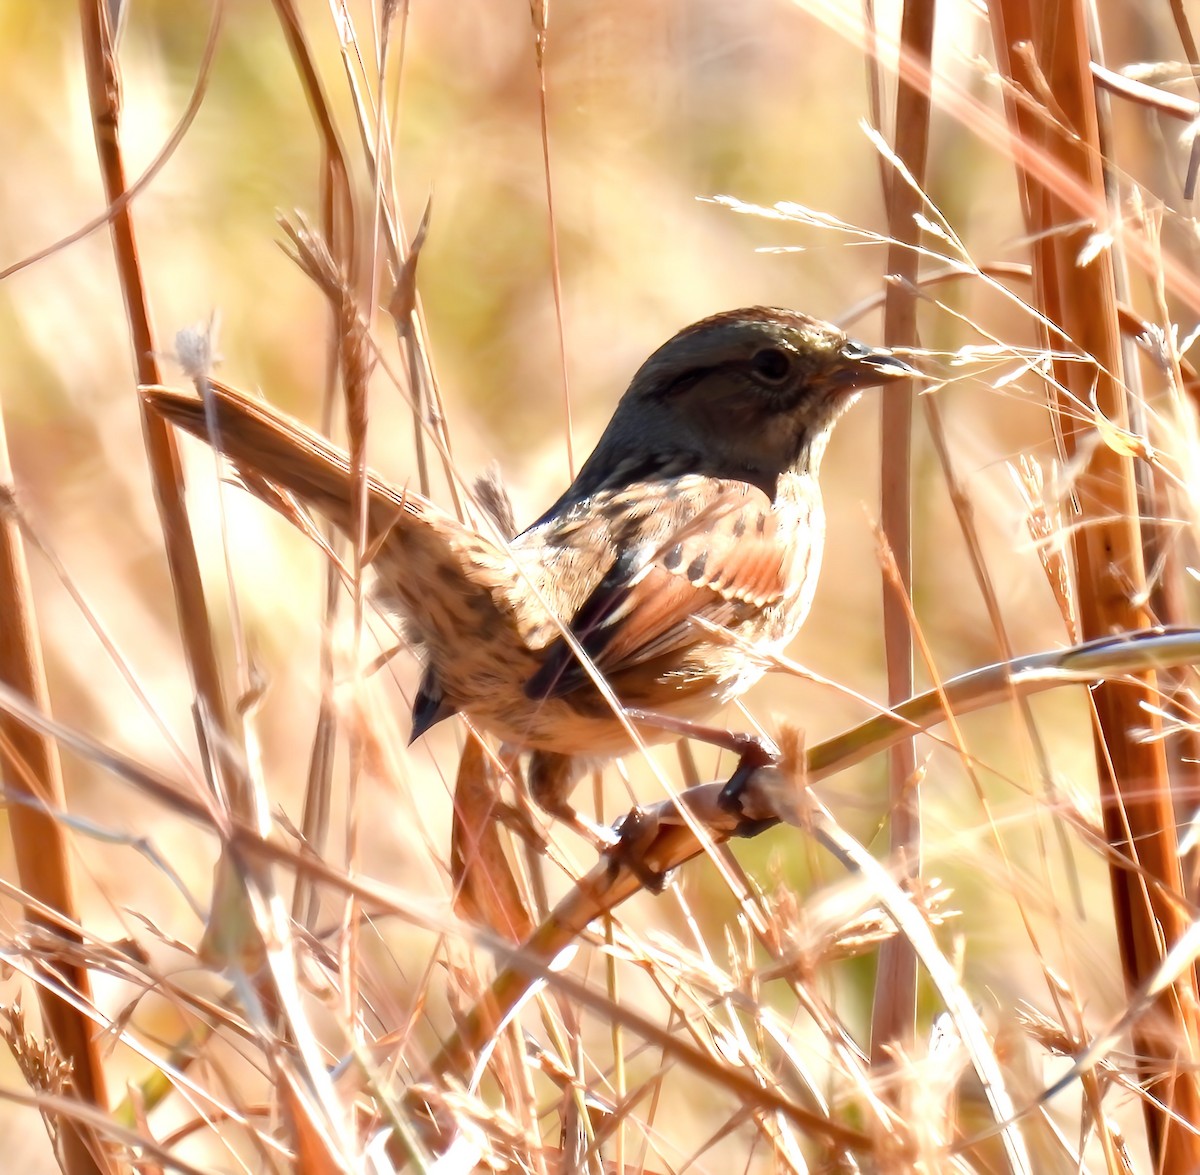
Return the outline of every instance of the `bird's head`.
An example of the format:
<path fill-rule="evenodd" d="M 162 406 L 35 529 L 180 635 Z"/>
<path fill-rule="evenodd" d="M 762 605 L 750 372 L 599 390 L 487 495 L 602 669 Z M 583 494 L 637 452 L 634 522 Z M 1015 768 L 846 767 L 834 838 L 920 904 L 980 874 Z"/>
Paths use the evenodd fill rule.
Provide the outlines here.
<path fill-rule="evenodd" d="M 885 349 L 872 349 L 848 337 L 836 326 L 790 310 L 756 307 L 722 313 L 689 326 L 656 350 L 638 370 L 593 453 L 579 473 L 571 497 L 595 491 L 590 482 L 621 468 L 631 481 L 660 467 L 662 476 L 691 472 L 750 481 L 772 494 L 779 475 L 790 470 L 817 471 L 832 425 L 863 389 L 916 375 L 915 370 Z"/>

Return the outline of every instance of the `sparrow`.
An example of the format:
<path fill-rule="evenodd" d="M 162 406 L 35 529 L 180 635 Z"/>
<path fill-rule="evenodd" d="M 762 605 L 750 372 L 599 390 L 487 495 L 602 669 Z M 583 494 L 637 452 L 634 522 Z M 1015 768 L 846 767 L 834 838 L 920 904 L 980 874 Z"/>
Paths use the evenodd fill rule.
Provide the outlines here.
<path fill-rule="evenodd" d="M 413 740 L 455 712 L 530 758 L 527 776 L 532 797 L 548 813 L 587 828 L 568 798 L 584 767 L 699 724 L 753 685 L 800 629 L 814 598 L 826 530 L 817 474 L 834 424 L 864 389 L 913 377 L 915 370 L 886 349 L 867 347 L 831 324 L 788 309 L 754 307 L 723 312 L 688 326 L 655 351 L 636 372 L 598 443 L 566 490 L 534 523 L 514 537 L 461 522 L 419 495 L 366 473 L 367 544 L 380 606 L 397 616 L 426 668 L 413 706 Z M 326 517 L 348 535 L 356 534 L 354 476 L 347 452 L 272 408 L 213 380 L 206 395 L 157 387 L 142 392 L 154 411 L 223 452 L 253 490 L 265 480 Z"/>

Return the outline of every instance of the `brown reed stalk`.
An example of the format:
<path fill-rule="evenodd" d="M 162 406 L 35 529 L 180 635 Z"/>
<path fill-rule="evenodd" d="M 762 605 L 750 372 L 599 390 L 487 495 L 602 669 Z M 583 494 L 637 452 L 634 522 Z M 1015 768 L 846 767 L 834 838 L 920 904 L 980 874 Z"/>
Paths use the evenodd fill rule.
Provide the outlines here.
<path fill-rule="evenodd" d="M 9 797 L 8 818 L 20 884 L 33 902 L 50 908 L 62 917 L 51 924 L 30 911 L 29 922 L 35 955 L 50 964 L 38 970 L 73 992 L 84 1006 L 92 1005 L 89 970 L 79 962 L 83 941 L 65 928 L 78 922 L 75 887 L 66 832 L 52 812 L 65 808 L 65 795 L 57 742 L 8 715 L 0 714 L 0 771 Z M 51 708 L 23 543 L 12 497 L 13 484 L 3 421 L 0 415 L 0 497 L 9 497 L 7 506 L 0 505 L 0 675 L 0 681 L 8 684 L 45 714 Z M 85 1013 L 41 983 L 36 988 L 44 1026 L 63 1060 L 71 1066 L 69 1092 L 83 1103 L 106 1112 L 108 1105 L 106 1078 L 96 1028 Z M 61 1162 L 66 1175 L 95 1175 L 112 1170 L 98 1135 L 83 1119 L 64 1113 L 58 1120 Z"/>
<path fill-rule="evenodd" d="M 1129 386 L 1120 344 L 1113 257 L 1107 247 L 1092 256 L 1084 251 L 1107 225 L 1084 216 L 1059 186 L 1021 164 L 1019 172 L 1032 247 L 1037 307 L 1062 335 L 1054 340 L 1055 409 L 1065 458 L 1077 471 L 1073 487 L 1077 509 L 1072 546 L 1082 637 L 1146 628 L 1149 620 L 1141 604 L 1146 582 L 1133 457 L 1097 440 L 1095 425 L 1077 406 L 1093 404 L 1097 415 L 1120 428 L 1127 427 Z M 1183 895 L 1169 777 L 1159 723 L 1152 707 L 1159 697 L 1153 673 L 1101 683 L 1092 690 L 1095 747 L 1106 834 L 1115 855 L 1110 871 L 1115 925 L 1127 988 L 1131 994 L 1147 982 L 1187 928 L 1178 899 Z M 1086 193 L 1097 210 L 1105 207 L 1104 147 L 1093 88 L 1087 18 L 1082 0 L 1002 0 L 989 8 L 1000 69 L 1012 86 L 1006 106 L 1011 129 L 1019 142 L 1034 149 Z M 1131 1032 L 1150 1096 L 1143 1101 L 1148 1140 L 1158 1171 L 1200 1169 L 1200 1138 L 1179 1122 L 1200 1124 L 1200 1076 L 1196 1069 L 1200 1032 L 1195 979 L 1191 972 L 1181 976 Z M 1065 355 L 1072 349 L 1087 362 Z"/>
<path fill-rule="evenodd" d="M 915 218 L 921 206 L 928 154 L 931 101 L 929 91 L 903 72 L 897 79 L 893 141 L 895 154 L 913 178 L 911 183 L 883 163 L 888 223 L 887 273 L 890 279 L 884 297 L 884 338 L 888 346 L 913 348 L 918 344 L 916 283 L 921 258 L 913 248 L 921 232 Z M 896 705 L 912 695 L 914 683 L 914 647 L 907 602 L 912 596 L 912 559 L 911 438 L 914 392 L 907 386 L 881 399 L 881 503 L 881 527 L 895 562 L 898 591 L 887 572 L 882 576 L 884 641 L 889 704 Z M 916 1031 L 917 957 L 903 935 L 885 941 L 879 952 L 871 1023 L 871 1054 L 874 1065 L 890 1063 L 896 1046 L 911 1043 Z M 916 784 L 916 743 L 906 738 L 889 751 L 888 771 L 889 785 L 890 854 L 900 875 L 911 880 L 920 876 L 922 847 L 920 791 Z M 935 0 L 906 0 L 901 20 L 900 52 L 907 59 L 929 65 L 932 56 L 936 9 Z"/>
<path fill-rule="evenodd" d="M 161 383 L 148 299 L 142 278 L 131 210 L 124 198 L 127 188 L 124 161 L 120 144 L 120 77 L 106 4 L 82 0 L 80 6 L 85 64 L 94 135 L 105 195 L 112 211 L 110 226 L 129 329 L 138 384 Z M 166 545 L 166 550 L 187 659 L 197 693 L 202 744 L 207 743 L 201 724 L 206 723 L 226 737 L 229 733 L 228 711 L 183 495 L 183 481 L 176 441 L 169 427 L 142 408 L 142 423 Z M 232 771 L 227 782 L 236 811 L 250 813 L 252 804 L 240 795 L 239 772 Z M 211 769 L 219 772 L 219 764 L 209 763 Z"/>

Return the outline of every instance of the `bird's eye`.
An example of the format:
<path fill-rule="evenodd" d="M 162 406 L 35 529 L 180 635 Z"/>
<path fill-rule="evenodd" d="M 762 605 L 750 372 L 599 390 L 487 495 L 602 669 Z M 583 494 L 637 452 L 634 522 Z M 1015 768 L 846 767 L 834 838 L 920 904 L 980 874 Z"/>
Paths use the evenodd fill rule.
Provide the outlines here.
<path fill-rule="evenodd" d="M 751 365 L 756 374 L 769 382 L 775 383 L 783 381 L 789 374 L 791 369 L 791 358 L 785 351 L 774 347 L 768 347 L 760 350 L 754 354 L 751 360 Z"/>

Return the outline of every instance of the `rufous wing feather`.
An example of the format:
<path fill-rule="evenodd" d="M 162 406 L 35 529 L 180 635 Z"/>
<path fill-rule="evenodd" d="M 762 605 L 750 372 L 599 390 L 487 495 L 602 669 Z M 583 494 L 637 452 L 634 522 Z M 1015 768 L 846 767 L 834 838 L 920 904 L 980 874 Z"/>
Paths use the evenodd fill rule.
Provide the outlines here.
<path fill-rule="evenodd" d="M 777 534 L 779 521 L 763 491 L 740 482 L 686 479 L 698 483 L 685 493 L 672 492 L 671 485 L 644 487 L 643 494 L 660 497 L 655 509 L 639 512 L 640 535 L 623 534 L 615 546 L 623 552 L 575 613 L 570 630 L 597 670 L 610 680 L 629 669 L 711 638 L 704 626 L 731 627 L 743 617 L 781 599 L 788 590 L 791 561 L 798 556 L 793 544 Z M 589 673 L 562 637 L 549 644 L 543 665 L 525 687 L 529 698 L 563 697 L 591 681 Z"/>

